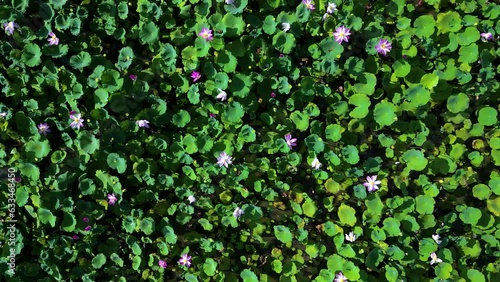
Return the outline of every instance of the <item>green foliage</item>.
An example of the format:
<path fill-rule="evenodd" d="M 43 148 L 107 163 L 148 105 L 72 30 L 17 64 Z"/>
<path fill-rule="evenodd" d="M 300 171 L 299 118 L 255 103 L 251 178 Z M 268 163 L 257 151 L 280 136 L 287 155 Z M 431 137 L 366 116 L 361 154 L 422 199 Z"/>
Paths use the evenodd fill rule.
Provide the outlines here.
<path fill-rule="evenodd" d="M 0 183 L 4 208 L 0 213 L 5 231 L 15 219 L 15 237 L 8 230 L 0 239 L 7 244 L 2 257 L 2 281 L 331 281 L 341 272 L 351 281 L 499 281 L 495 262 L 498 252 L 500 205 L 500 157 L 498 44 L 500 5 L 494 1 L 401 1 L 311 1 L 315 9 L 300 1 L 261 0 L 209 1 L 190 0 L 156 1 L 121 1 L 13 0 L 0 4 L 3 32 L 0 44 Z M 350 30 L 349 40 L 339 42 L 335 35 L 342 25 Z M 193 257 L 190 266 L 181 266 L 178 260 L 183 253 Z M 10 273 L 9 253 L 16 258 L 16 274 Z M 392 47 L 382 52 L 381 39 L 388 40 Z M 367 180 L 376 175 L 378 191 Z M 199 35 L 203 28 L 210 29 L 211 37 Z M 289 133 L 297 146 L 282 138 Z M 337 11 L 326 12 L 331 3 L 335 3 Z M 430 266 L 431 253 L 440 259 Z M 59 42 L 55 45 L 49 33 L 53 31 Z M 220 100 L 218 88 L 228 95 Z M 316 158 L 321 167 L 311 167 Z M 357 236 L 351 243 L 350 231 Z"/>

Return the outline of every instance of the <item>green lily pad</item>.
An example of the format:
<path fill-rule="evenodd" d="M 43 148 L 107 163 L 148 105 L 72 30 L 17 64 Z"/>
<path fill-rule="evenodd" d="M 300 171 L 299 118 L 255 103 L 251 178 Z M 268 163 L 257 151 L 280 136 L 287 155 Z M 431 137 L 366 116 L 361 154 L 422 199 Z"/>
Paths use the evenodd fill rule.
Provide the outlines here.
<path fill-rule="evenodd" d="M 449 12 L 443 13 L 439 13 L 437 16 L 436 26 L 438 29 L 438 34 L 451 32 L 455 32 L 459 31 L 462 27 L 462 19 L 459 13 L 450 11 Z"/>
<path fill-rule="evenodd" d="M 458 93 L 458 94 L 450 96 L 447 101 L 447 107 L 450 112 L 455 113 L 459 113 L 468 109 L 469 105 L 469 99 L 467 95 L 463 93 Z"/>
<path fill-rule="evenodd" d="M 342 203 L 338 209 L 338 215 L 340 220 L 342 224 L 349 226 L 353 226 L 355 225 L 357 221 L 355 209 L 347 205 L 343 204 Z"/>
<path fill-rule="evenodd" d="M 415 34 L 419 37 L 430 37 L 434 32 L 435 25 L 436 23 L 433 17 L 429 15 L 424 15 L 417 18 L 414 23 L 415 30 Z"/>
<path fill-rule="evenodd" d="M 293 238 L 293 236 L 291 232 L 288 227 L 281 225 L 276 225 L 278 226 L 274 226 L 274 233 L 276 238 L 281 242 L 285 244 L 292 242 Z"/>
<path fill-rule="evenodd" d="M 391 103 L 386 101 L 383 101 L 377 104 L 376 105 L 374 111 L 374 118 L 377 123 L 381 126 L 388 126 L 392 125 L 396 120 L 397 122 L 397 116 L 395 112 L 396 111 L 396 107 L 395 105 Z"/>
<path fill-rule="evenodd" d="M 478 120 L 479 124 L 486 126 L 492 126 L 498 123 L 498 113 L 496 109 L 492 107 L 485 107 L 480 110 L 479 111 L 478 116 Z"/>

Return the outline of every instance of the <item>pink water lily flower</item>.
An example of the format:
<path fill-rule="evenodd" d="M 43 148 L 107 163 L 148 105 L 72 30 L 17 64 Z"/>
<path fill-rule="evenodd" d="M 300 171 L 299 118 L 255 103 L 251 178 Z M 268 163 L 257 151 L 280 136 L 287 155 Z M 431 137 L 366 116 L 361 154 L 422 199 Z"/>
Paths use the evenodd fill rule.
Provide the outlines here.
<path fill-rule="evenodd" d="M 241 208 L 237 207 L 236 208 L 233 213 L 233 216 L 237 218 L 239 218 L 243 213 L 244 215 L 244 211 Z"/>
<path fill-rule="evenodd" d="M 137 79 L 137 75 L 131 74 L 130 73 L 129 78 L 134 81 Z"/>
<path fill-rule="evenodd" d="M 319 161 L 317 157 L 315 157 L 312 162 L 311 164 L 312 168 L 316 169 L 316 170 L 320 168 L 322 164 Z"/>
<path fill-rule="evenodd" d="M 431 258 L 430 265 L 433 265 L 435 263 L 439 263 L 443 261 L 441 259 L 437 257 L 436 253 L 431 253 L 430 258 Z"/>
<path fill-rule="evenodd" d="M 213 35 L 212 30 L 209 29 L 204 27 L 198 35 L 202 37 L 207 41 L 212 41 L 213 39 Z"/>
<path fill-rule="evenodd" d="M 167 265 L 166 261 L 162 260 L 159 260 L 159 263 L 158 263 L 161 268 L 166 268 L 167 266 Z"/>
<path fill-rule="evenodd" d="M 84 228 L 84 231 L 89 231 L 93 228 L 90 226 L 88 226 Z"/>
<path fill-rule="evenodd" d="M 19 25 L 17 24 L 13 21 L 6 23 L 3 24 L 3 26 L 5 31 L 8 35 L 12 35 L 14 32 L 15 28 L 19 28 Z"/>
<path fill-rule="evenodd" d="M 183 254 L 178 262 L 180 264 L 183 266 L 187 266 L 187 267 L 191 266 L 191 259 L 192 257 L 187 254 Z"/>
<path fill-rule="evenodd" d="M 117 200 L 117 198 L 113 192 L 112 194 L 108 194 L 107 196 L 108 200 L 108 204 L 111 205 L 115 205 L 115 204 Z"/>
<path fill-rule="evenodd" d="M 224 167 L 228 168 L 228 165 L 232 163 L 232 157 L 228 155 L 224 152 L 223 151 L 217 159 L 217 164 L 221 167 L 225 166 Z"/>
<path fill-rule="evenodd" d="M 59 44 L 59 40 L 52 30 L 50 33 L 49 31 L 49 37 L 48 39 L 49 45 L 57 45 Z"/>
<path fill-rule="evenodd" d="M 297 140 L 296 138 L 292 138 L 292 135 L 289 133 L 285 135 L 285 140 L 290 149 L 291 149 L 295 146 L 297 146 L 296 142 Z"/>
<path fill-rule="evenodd" d="M 381 181 L 377 180 L 377 175 L 372 175 L 374 176 L 367 176 L 366 178 L 366 182 L 362 184 L 368 188 L 366 189 L 370 192 L 373 192 L 379 189 L 379 188 L 377 185 L 381 184 Z"/>
<path fill-rule="evenodd" d="M 302 0 L 302 3 L 306 6 L 308 10 L 312 11 L 315 10 L 315 6 L 313 1 L 312 3 L 312 0 Z"/>
<path fill-rule="evenodd" d="M 70 113 L 70 119 L 72 119 L 72 121 L 70 125 L 73 129 L 81 129 L 79 128 L 83 127 L 83 120 L 80 113 L 77 113 L 73 111 L 71 112 Z"/>
<path fill-rule="evenodd" d="M 200 72 L 196 71 L 194 71 L 191 73 L 191 77 L 193 80 L 193 82 L 195 82 L 201 78 L 201 76 Z"/>
<path fill-rule="evenodd" d="M 47 135 L 46 134 L 51 132 L 50 127 L 47 123 L 42 123 L 38 125 L 38 132 L 41 134 Z"/>
<path fill-rule="evenodd" d="M 380 39 L 378 43 L 375 47 L 378 53 L 379 53 L 385 56 L 390 52 L 392 48 L 392 43 L 385 39 Z"/>
<path fill-rule="evenodd" d="M 493 35 L 489 32 L 487 33 L 481 33 L 480 36 L 481 36 L 483 40 L 491 40 L 493 39 Z"/>
<path fill-rule="evenodd" d="M 349 38 L 350 34 L 351 36 L 350 30 L 344 26 L 340 26 L 342 27 L 338 27 L 333 35 L 334 35 L 335 39 L 335 41 L 339 43 L 340 44 L 342 44 L 343 41 L 348 42 Z"/>
<path fill-rule="evenodd" d="M 149 121 L 145 120 L 137 120 L 136 123 L 140 128 L 149 128 Z"/>
<path fill-rule="evenodd" d="M 346 282 L 349 280 L 342 274 L 344 273 L 340 272 L 335 276 L 334 282 Z"/>

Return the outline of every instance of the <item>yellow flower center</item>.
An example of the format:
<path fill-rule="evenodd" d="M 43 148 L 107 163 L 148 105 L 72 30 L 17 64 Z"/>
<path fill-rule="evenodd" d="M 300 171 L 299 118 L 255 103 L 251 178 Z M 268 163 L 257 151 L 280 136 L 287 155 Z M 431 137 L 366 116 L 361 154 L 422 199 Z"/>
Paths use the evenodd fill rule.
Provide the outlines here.
<path fill-rule="evenodd" d="M 386 49 L 386 45 L 384 42 L 382 45 L 381 43 L 381 48 L 384 49 Z"/>

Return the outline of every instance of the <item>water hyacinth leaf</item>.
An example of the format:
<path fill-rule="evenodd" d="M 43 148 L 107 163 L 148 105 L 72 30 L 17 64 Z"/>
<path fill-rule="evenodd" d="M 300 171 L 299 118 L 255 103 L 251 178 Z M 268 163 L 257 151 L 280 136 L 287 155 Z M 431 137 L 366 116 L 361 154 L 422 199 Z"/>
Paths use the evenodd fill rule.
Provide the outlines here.
<path fill-rule="evenodd" d="M 447 101 L 447 109 L 452 113 L 459 113 L 469 108 L 469 98 L 466 94 L 462 93 L 458 93 L 458 94 L 450 96 Z"/>
<path fill-rule="evenodd" d="M 76 224 L 76 219 L 74 215 L 69 213 L 64 212 L 63 219 L 61 223 L 61 227 L 62 227 L 64 231 L 69 232 L 73 232 L 75 228 Z"/>
<path fill-rule="evenodd" d="M 295 46 L 295 38 L 292 34 L 283 32 L 284 31 L 278 31 L 278 33 L 277 34 L 273 36 L 273 40 L 272 45 L 273 46 L 280 52 L 286 54 L 290 54 L 292 50 Z"/>
<path fill-rule="evenodd" d="M 338 210 L 338 216 L 342 224 L 349 226 L 353 226 L 356 224 L 357 220 L 355 213 L 355 210 L 351 207 L 347 205 L 343 204 L 341 204 Z"/>
<path fill-rule="evenodd" d="M 256 133 L 254 129 L 250 126 L 249 125 L 245 125 L 241 128 L 239 136 L 238 140 L 239 139 L 243 140 L 246 142 L 252 142 L 256 141 Z"/>
<path fill-rule="evenodd" d="M 309 149 L 314 151 L 317 154 L 322 153 L 325 147 L 324 143 L 321 138 L 317 135 L 315 134 L 311 134 L 313 135 L 308 136 L 304 141 L 306 145 Z"/>
<path fill-rule="evenodd" d="M 415 171 L 421 171 L 425 169 L 428 163 L 428 161 L 425 157 L 423 153 L 414 149 L 412 149 L 407 151 L 403 154 L 402 159 L 407 165 L 408 168 Z"/>
<path fill-rule="evenodd" d="M 191 118 L 188 112 L 184 110 L 180 110 L 179 112 L 173 115 L 172 119 L 172 123 L 178 127 L 182 128 L 186 126 L 191 120 Z"/>
<path fill-rule="evenodd" d="M 276 27 L 278 24 L 273 16 L 269 15 L 264 19 L 263 24 L 263 31 L 267 34 L 271 35 L 275 33 L 276 29 Z"/>
<path fill-rule="evenodd" d="M 230 13 L 233 14 L 237 14 L 242 13 L 248 4 L 248 0 L 241 0 L 237 1 L 234 1 L 234 4 L 230 5 L 224 5 L 225 9 Z"/>
<path fill-rule="evenodd" d="M 299 131 L 306 131 L 309 126 L 309 116 L 303 113 L 298 111 L 295 111 L 290 114 L 290 118 L 294 123 L 296 127 Z"/>
<path fill-rule="evenodd" d="M 38 45 L 31 43 L 29 43 L 24 46 L 21 58 L 21 61 L 27 65 L 29 67 L 33 67 L 39 65 L 41 62 L 41 55 L 42 55 L 40 47 Z"/>
<path fill-rule="evenodd" d="M 205 261 L 204 265 L 203 263 L 203 270 L 206 275 L 211 277 L 215 275 L 217 268 L 217 263 L 214 259 L 210 258 L 208 258 Z"/>
<path fill-rule="evenodd" d="M 276 225 L 278 226 L 274 226 L 274 234 L 277 239 L 281 242 L 285 244 L 292 242 L 293 238 L 293 236 L 291 232 L 288 227 L 281 225 Z"/>
<path fill-rule="evenodd" d="M 223 122 L 235 125 L 241 123 L 241 120 L 245 113 L 243 108 L 241 104 L 237 102 L 234 101 L 227 105 L 227 106 L 224 110 L 223 114 L 222 115 L 222 120 Z"/>
<path fill-rule="evenodd" d="M 50 146 L 48 140 L 40 141 L 32 141 L 34 140 L 27 142 L 25 146 L 25 150 L 26 152 L 29 156 L 41 159 L 48 155 L 50 152 Z"/>
<path fill-rule="evenodd" d="M 350 164 L 353 165 L 358 163 L 360 159 L 358 150 L 355 146 L 351 145 L 348 145 L 342 149 L 342 154 L 345 161 Z"/>
<path fill-rule="evenodd" d="M 335 142 L 339 141 L 342 137 L 342 132 L 346 131 L 345 130 L 343 127 L 337 124 L 331 124 L 326 127 L 325 132 L 326 138 L 330 140 Z"/>
<path fill-rule="evenodd" d="M 436 276 L 441 279 L 447 279 L 451 277 L 451 273 L 453 270 L 453 266 L 449 263 L 445 262 L 441 262 L 443 263 L 440 263 L 436 266 L 435 271 Z"/>
<path fill-rule="evenodd" d="M 462 221 L 467 224 L 476 225 L 481 217 L 482 215 L 481 210 L 478 209 L 473 207 L 467 207 L 461 212 L 459 216 Z"/>
<path fill-rule="evenodd" d="M 314 218 L 315 215 L 318 209 L 315 203 L 312 199 L 309 198 L 308 197 L 302 205 L 302 209 L 305 215 L 309 217 Z"/>
<path fill-rule="evenodd" d="M 474 27 L 467 27 L 464 31 L 458 34 L 458 44 L 462 46 L 466 46 L 479 40 L 480 38 L 480 32 Z"/>
<path fill-rule="evenodd" d="M 375 75 L 371 73 L 366 73 L 366 72 L 356 78 L 359 83 L 356 83 L 354 86 L 357 92 L 362 94 L 371 95 L 374 93 L 376 84 L 377 84 L 377 79 Z"/>
<path fill-rule="evenodd" d="M 431 74 L 426 74 L 423 76 L 422 77 L 420 81 L 421 85 L 422 85 L 426 88 L 431 90 L 435 87 L 436 87 L 439 81 L 439 76 L 433 73 L 429 73 Z"/>
<path fill-rule="evenodd" d="M 54 216 L 50 210 L 43 208 L 39 208 L 38 211 L 38 218 L 42 224 L 49 224 L 53 227 L 55 227 L 56 222 L 57 218 Z"/>
<path fill-rule="evenodd" d="M 462 27 L 462 20 L 461 15 L 454 11 L 450 11 L 445 13 L 440 13 L 437 15 L 436 26 L 438 30 L 438 34 L 451 32 L 455 32 L 459 31 Z"/>
<path fill-rule="evenodd" d="M 374 113 L 374 118 L 377 123 L 381 126 L 388 126 L 392 125 L 396 120 L 397 122 L 397 116 L 395 112 L 396 111 L 396 107 L 395 105 L 391 103 L 386 101 L 382 101 L 375 106 Z"/>
<path fill-rule="evenodd" d="M 435 23 L 436 23 L 433 17 L 429 15 L 425 15 L 418 17 L 413 24 L 415 28 L 415 35 L 419 37 L 429 37 L 434 33 Z"/>
<path fill-rule="evenodd" d="M 361 119 L 367 116 L 369 112 L 369 107 L 371 104 L 369 97 L 364 94 L 353 94 L 349 99 L 349 104 L 355 105 L 356 106 L 349 114 L 350 116 L 354 118 Z"/>
<path fill-rule="evenodd" d="M 479 124 L 486 126 L 492 126 L 498 123 L 498 113 L 496 109 L 492 107 L 485 107 L 481 109 L 480 108 L 478 115 L 478 120 Z"/>
<path fill-rule="evenodd" d="M 479 271 L 475 269 L 468 269 L 467 272 L 467 276 L 470 281 L 479 282 L 486 282 L 485 276 Z"/>
<path fill-rule="evenodd" d="M 405 77 L 409 74 L 411 70 L 411 65 L 405 60 L 400 60 L 402 59 L 395 61 L 393 65 L 394 71 L 394 75 L 401 78 Z"/>
<path fill-rule="evenodd" d="M 127 18 L 128 12 L 128 6 L 126 1 L 121 1 L 117 6 L 118 16 L 120 19 L 125 20 Z"/>
<path fill-rule="evenodd" d="M 398 270 L 394 267 L 387 265 L 385 267 L 385 275 L 386 279 L 390 282 L 396 282 L 399 276 Z"/>
<path fill-rule="evenodd" d="M 132 48 L 128 47 L 123 47 L 119 52 L 118 61 L 116 64 L 117 68 L 121 70 L 127 69 L 132 63 L 135 56 L 133 51 Z"/>
<path fill-rule="evenodd" d="M 139 227 L 146 235 L 148 235 L 152 234 L 155 230 L 155 224 L 153 219 L 149 217 L 148 217 L 141 220 Z"/>
<path fill-rule="evenodd" d="M 97 255 L 92 259 L 92 266 L 96 269 L 100 269 L 106 262 L 106 258 L 104 254 L 101 253 Z"/>
<path fill-rule="evenodd" d="M 416 197 L 416 210 L 418 213 L 423 215 L 428 214 L 433 214 L 434 210 L 435 201 L 432 197 L 425 195 L 420 195 Z"/>
<path fill-rule="evenodd" d="M 399 221 L 397 219 L 393 218 L 386 218 L 383 222 L 383 228 L 386 232 L 389 237 L 400 236 L 401 236 L 400 225 L 401 225 Z"/>
<path fill-rule="evenodd" d="M 150 23 L 142 24 L 142 25 L 139 32 L 139 37 L 141 41 L 142 44 L 147 43 L 147 44 L 151 44 L 155 43 L 158 39 L 159 29 L 153 22 L 148 22 Z"/>
<path fill-rule="evenodd" d="M 477 44 L 474 43 L 468 46 L 464 46 L 460 47 L 459 52 L 459 56 L 460 54 L 458 61 L 464 63 L 473 63 L 477 61 L 479 56 L 479 49 Z"/>
<path fill-rule="evenodd" d="M 259 281 L 257 276 L 252 270 L 248 269 L 244 269 L 240 274 L 240 276 L 243 280 L 243 282 L 257 282 Z"/>
<path fill-rule="evenodd" d="M 118 170 L 116 171 L 121 174 L 124 173 L 127 167 L 126 160 L 118 154 L 116 153 L 112 153 L 108 155 L 107 160 L 107 164 L 108 164 L 110 168 Z"/>
<path fill-rule="evenodd" d="M 127 233 L 131 233 L 135 231 L 136 225 L 136 220 L 131 216 L 127 216 L 123 219 L 122 223 L 122 227 Z"/>
<path fill-rule="evenodd" d="M 38 167 L 31 163 L 22 163 L 18 166 L 22 176 L 23 175 L 29 177 L 31 180 L 36 181 L 39 179 L 40 175 L 40 171 Z"/>
<path fill-rule="evenodd" d="M 84 51 L 83 51 L 76 55 L 71 56 L 70 61 L 70 66 L 76 69 L 81 70 L 85 67 L 89 66 L 91 64 L 92 60 L 92 59 L 89 53 Z"/>
<path fill-rule="evenodd" d="M 67 0 L 49 0 L 49 2 L 54 9 L 60 9 L 66 4 Z"/>

